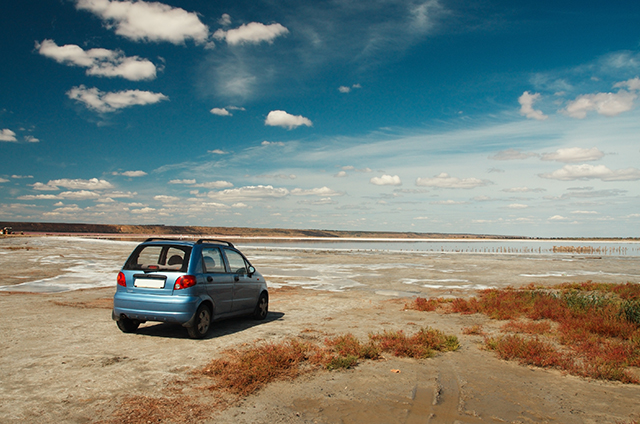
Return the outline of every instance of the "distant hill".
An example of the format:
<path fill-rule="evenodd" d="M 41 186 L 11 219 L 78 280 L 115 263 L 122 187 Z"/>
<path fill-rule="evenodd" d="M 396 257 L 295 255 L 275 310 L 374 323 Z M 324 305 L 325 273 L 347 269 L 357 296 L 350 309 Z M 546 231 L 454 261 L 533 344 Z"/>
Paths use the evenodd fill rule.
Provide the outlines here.
<path fill-rule="evenodd" d="M 480 238 L 503 239 L 522 239 L 526 237 L 466 234 L 402 232 L 368 231 L 347 231 L 308 229 L 251 228 L 237 227 L 170 226 L 160 225 L 122 225 L 100 224 L 66 223 L 18 222 L 0 222 L 0 228 L 11 227 L 14 233 L 84 234 L 125 235 L 169 235 L 243 237 L 290 237 L 294 238 L 307 237 L 340 238 L 445 238 L 465 238 L 476 239 Z"/>

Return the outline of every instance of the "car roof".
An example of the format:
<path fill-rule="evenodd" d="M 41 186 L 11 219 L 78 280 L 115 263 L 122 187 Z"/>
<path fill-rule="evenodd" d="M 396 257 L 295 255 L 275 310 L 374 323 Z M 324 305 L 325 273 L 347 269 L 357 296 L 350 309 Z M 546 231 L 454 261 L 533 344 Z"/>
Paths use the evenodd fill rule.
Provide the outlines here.
<path fill-rule="evenodd" d="M 235 246 L 230 242 L 222 240 L 212 239 L 198 239 L 197 241 L 187 240 L 182 240 L 166 238 L 159 238 L 153 237 L 145 240 L 142 244 L 177 244 L 181 245 L 192 246 L 198 244 L 210 244 L 225 245 L 235 249 Z"/>

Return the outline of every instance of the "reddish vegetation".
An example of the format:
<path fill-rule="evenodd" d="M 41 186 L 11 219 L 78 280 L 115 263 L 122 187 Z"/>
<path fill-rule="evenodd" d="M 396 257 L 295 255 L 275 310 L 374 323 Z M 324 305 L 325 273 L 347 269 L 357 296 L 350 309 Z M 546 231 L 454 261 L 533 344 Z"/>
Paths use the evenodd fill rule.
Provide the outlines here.
<path fill-rule="evenodd" d="M 218 382 L 210 388 L 224 388 L 243 396 L 254 392 L 270 381 L 295 378 L 302 372 L 300 365 L 306 361 L 317 352 L 318 348 L 313 345 L 296 341 L 288 341 L 280 343 L 269 343 L 241 351 L 235 350 L 226 351 L 228 359 L 220 359 L 212 361 L 201 373 L 215 378 Z"/>
<path fill-rule="evenodd" d="M 159 423 L 163 422 L 184 423 L 202 422 L 211 414 L 211 410 L 218 406 L 215 402 L 207 403 L 201 402 L 201 399 L 182 395 L 170 398 L 165 397 L 157 398 L 146 396 L 134 395 L 136 396 L 127 396 L 121 403 L 118 410 L 114 412 L 111 419 L 97 421 L 96 424 L 145 423 Z M 170 417 L 169 421 L 166 417 Z"/>
<path fill-rule="evenodd" d="M 536 322 L 510 321 L 502 327 L 503 331 L 508 332 L 518 333 L 535 334 L 543 334 L 551 332 L 551 325 L 548 321 Z"/>
<path fill-rule="evenodd" d="M 477 298 L 452 300 L 446 304 L 444 311 L 464 314 L 481 313 L 493 319 L 510 321 L 502 327 L 502 332 L 519 333 L 523 335 L 505 335 L 485 338 L 485 345 L 504 359 L 517 360 L 523 364 L 558 368 L 571 374 L 599 379 L 616 380 L 628 383 L 640 383 L 639 379 L 627 368 L 640 366 L 640 284 L 606 284 L 589 282 L 583 283 L 568 283 L 553 287 L 529 286 L 523 289 L 483 290 Z M 422 310 L 425 304 L 445 305 L 443 299 L 418 299 L 407 308 Z M 470 330 L 464 334 L 480 334 Z"/>
<path fill-rule="evenodd" d="M 396 356 L 418 358 L 427 358 L 435 355 L 434 350 L 443 351 L 458 349 L 458 339 L 454 336 L 447 336 L 443 333 L 437 330 L 423 328 L 412 336 L 406 336 L 402 331 L 394 332 L 385 331 L 384 333 L 370 336 L 371 340 L 377 343 L 381 350 L 393 353 Z"/>
<path fill-rule="evenodd" d="M 427 312 L 436 310 L 438 306 L 443 300 L 441 299 L 433 299 L 435 298 L 428 299 L 417 297 L 412 305 L 412 309 L 414 309 Z"/>
<path fill-rule="evenodd" d="M 474 325 L 470 327 L 466 327 L 462 328 L 462 330 L 463 334 L 468 335 L 485 335 L 485 333 L 481 325 Z"/>
<path fill-rule="evenodd" d="M 421 358 L 433 357 L 436 351 L 451 351 L 459 348 L 456 336 L 448 336 L 441 332 L 430 328 L 423 328 L 411 336 L 407 336 L 401 331 L 370 335 L 368 343 L 362 343 L 352 335 L 348 334 L 326 339 L 323 346 L 314 343 L 295 340 L 263 344 L 240 350 L 231 350 L 226 352 L 226 358 L 213 360 L 207 367 L 196 373 L 213 378 L 216 382 L 209 388 L 224 390 L 243 396 L 254 392 L 270 382 L 295 378 L 302 373 L 321 367 L 329 369 L 349 368 L 357 364 L 360 359 L 378 359 L 383 351 L 399 356 Z"/>

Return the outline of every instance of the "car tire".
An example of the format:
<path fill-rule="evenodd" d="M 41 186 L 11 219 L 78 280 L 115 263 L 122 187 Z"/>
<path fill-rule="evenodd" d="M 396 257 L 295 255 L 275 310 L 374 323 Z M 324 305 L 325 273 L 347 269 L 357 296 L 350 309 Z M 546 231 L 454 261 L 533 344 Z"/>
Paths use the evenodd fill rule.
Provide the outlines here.
<path fill-rule="evenodd" d="M 255 308 L 253 315 L 253 318 L 257 320 L 264 320 L 268 313 L 268 295 L 263 292 L 260 296 Z"/>
<path fill-rule="evenodd" d="M 121 317 L 117 322 L 117 325 L 120 330 L 125 333 L 131 333 L 135 332 L 138 328 L 140 324 L 140 322 L 125 317 Z"/>
<path fill-rule="evenodd" d="M 194 339 L 199 339 L 205 337 L 209 330 L 211 325 L 211 311 L 206 305 L 202 304 L 197 309 L 193 326 L 187 328 L 189 336 Z"/>

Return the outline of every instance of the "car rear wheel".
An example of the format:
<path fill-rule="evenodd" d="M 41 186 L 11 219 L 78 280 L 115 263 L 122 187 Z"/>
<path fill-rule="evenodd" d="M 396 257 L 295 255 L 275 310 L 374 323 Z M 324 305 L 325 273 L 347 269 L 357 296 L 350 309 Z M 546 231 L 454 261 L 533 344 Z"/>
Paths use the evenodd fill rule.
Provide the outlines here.
<path fill-rule="evenodd" d="M 125 333 L 130 333 L 135 332 L 138 328 L 140 324 L 140 322 L 125 317 L 122 317 L 117 321 L 117 325 L 120 330 Z"/>
<path fill-rule="evenodd" d="M 209 309 L 206 305 L 202 304 L 198 308 L 196 314 L 195 320 L 192 327 L 188 327 L 187 329 L 190 337 L 196 339 L 203 338 L 208 332 L 210 328 L 211 322 L 211 313 Z"/>
<path fill-rule="evenodd" d="M 257 320 L 261 320 L 265 319 L 268 313 L 268 296 L 266 293 L 262 293 L 260 296 L 257 304 L 253 314 L 253 318 Z"/>

